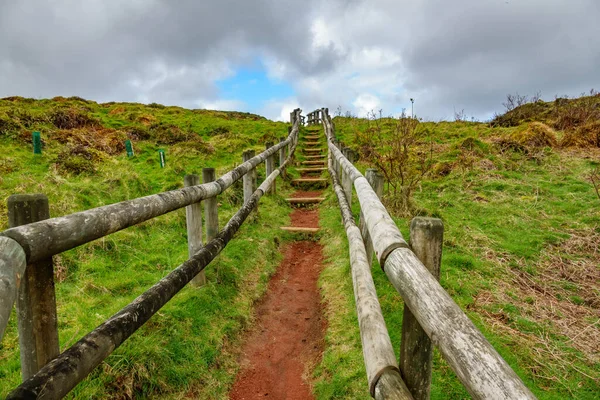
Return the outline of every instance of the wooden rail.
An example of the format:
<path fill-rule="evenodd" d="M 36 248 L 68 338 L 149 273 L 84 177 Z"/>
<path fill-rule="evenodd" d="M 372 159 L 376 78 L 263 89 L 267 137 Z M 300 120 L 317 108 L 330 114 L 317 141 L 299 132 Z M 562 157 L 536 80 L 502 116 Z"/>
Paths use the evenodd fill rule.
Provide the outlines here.
<path fill-rule="evenodd" d="M 354 166 L 336 145 L 335 135 L 331 118 L 323 108 L 323 124 L 328 141 L 330 169 L 334 178 L 340 173 L 353 184 L 370 238 L 379 262 L 390 281 L 403 298 L 406 305 L 422 329 L 436 346 L 472 397 L 476 399 L 534 399 L 535 397 L 516 374 L 485 338 L 409 247 L 392 219 L 367 180 Z M 346 191 L 344 197 L 351 203 L 351 197 Z M 409 387 L 413 396 L 417 397 L 418 393 Z M 371 362 L 365 359 L 365 363 Z"/>
<path fill-rule="evenodd" d="M 61 217 L 49 219 L 12 228 L 0 233 L 0 340 L 3 336 L 16 296 L 23 296 L 22 278 L 56 254 L 174 210 L 186 207 L 189 259 L 120 311 L 59 355 L 54 354 L 42 363 L 22 358 L 23 383 L 8 395 L 9 399 L 34 398 L 54 399 L 63 397 L 175 295 L 189 282 L 198 277 L 204 269 L 225 247 L 264 194 L 268 192 L 293 156 L 298 142 L 298 133 L 301 116 L 299 108 L 291 114 L 292 125 L 288 137 L 256 156 L 244 153 L 244 163 L 214 181 L 214 169 L 203 169 L 204 183 L 198 185 L 199 177 L 188 177 L 184 188 L 93 209 Z M 244 204 L 219 233 L 216 214 L 216 196 L 244 176 L 250 176 L 250 183 L 245 184 Z M 23 335 L 22 325 L 32 325 L 31 321 L 22 321 L 25 317 L 18 312 L 21 354 L 36 354 L 45 340 L 33 340 Z M 207 220 L 207 242 L 203 247 L 198 232 L 198 202 L 205 200 Z M 264 161 L 271 169 L 264 182 L 249 195 L 248 191 L 256 177 L 255 168 Z M 35 308 L 39 290 L 47 291 L 48 287 L 36 287 L 24 297 Z M 280 166 L 274 169 L 274 157 L 279 152 Z M 52 297 L 55 292 L 52 281 Z"/>
<path fill-rule="evenodd" d="M 319 124 L 323 121 L 322 116 L 324 112 L 323 110 L 319 109 L 316 110 L 307 114 L 307 118 L 306 119 L 307 125 L 314 125 Z"/>
<path fill-rule="evenodd" d="M 411 394 L 400 377 L 400 372 L 378 299 L 361 233 L 356 225 L 345 193 L 333 169 L 330 164 L 330 172 L 334 188 L 340 208 L 349 243 L 350 259 L 354 293 L 364 358 L 370 392 L 373 397 L 378 398 L 375 393 L 380 393 L 383 398 L 413 399 Z M 384 374 L 394 376 L 396 379 L 380 379 Z"/>

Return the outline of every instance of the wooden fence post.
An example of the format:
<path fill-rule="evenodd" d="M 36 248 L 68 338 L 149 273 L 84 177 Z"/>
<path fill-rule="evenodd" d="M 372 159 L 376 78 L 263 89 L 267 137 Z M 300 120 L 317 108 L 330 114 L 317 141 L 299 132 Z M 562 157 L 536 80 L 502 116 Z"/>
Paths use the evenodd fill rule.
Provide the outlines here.
<path fill-rule="evenodd" d="M 204 209 L 206 229 L 206 242 L 208 242 L 215 238 L 219 231 L 218 215 L 217 196 L 212 197 L 204 200 Z M 203 183 L 206 183 L 214 181 L 216 177 L 215 170 L 214 168 L 203 168 L 202 172 L 203 178 Z"/>
<path fill-rule="evenodd" d="M 282 146 L 279 151 L 279 167 L 281 167 L 285 161 L 286 157 L 286 146 Z M 281 172 L 281 176 L 284 177 L 285 177 L 285 169 L 282 169 Z M 285 138 L 283 137 L 280 138 L 280 143 L 285 141 Z"/>
<path fill-rule="evenodd" d="M 366 170 L 365 177 L 369 183 L 380 200 L 381 200 L 383 191 L 383 186 L 384 180 L 383 175 L 380 174 L 377 169 L 370 168 Z M 359 223 L 359 227 L 365 244 L 365 248 L 368 262 L 371 267 L 374 253 L 373 244 L 370 237 L 364 218 L 362 211 L 361 211 Z"/>
<path fill-rule="evenodd" d="M 342 186 L 344 190 L 348 204 L 351 208 L 352 200 L 352 195 L 353 183 L 349 174 L 344 173 L 342 179 Z M 343 153 L 350 163 L 354 163 L 354 153 L 352 149 L 345 147 Z"/>
<path fill-rule="evenodd" d="M 246 204 L 250 199 L 254 191 L 253 184 L 254 170 L 247 172 L 243 177 L 243 186 L 244 204 Z M 244 151 L 242 156 L 243 162 L 245 162 L 252 158 L 251 154 L 251 150 Z"/>
<path fill-rule="evenodd" d="M 296 138 L 294 137 L 292 137 L 290 141 L 286 147 L 286 154 L 289 154 L 292 158 L 290 161 L 291 163 L 293 158 L 293 156 L 291 153 L 291 150 L 294 144 L 295 144 Z M 294 127 L 288 127 L 288 136 L 290 135 L 293 128 Z"/>
<path fill-rule="evenodd" d="M 272 156 L 267 157 L 266 162 L 265 160 L 266 169 L 266 173 L 265 180 L 274 170 L 274 155 L 270 155 Z M 268 192 L 270 194 L 275 194 L 276 192 L 276 182 L 274 181 L 270 188 Z M 268 149 L 273 146 L 273 142 L 266 142 L 265 148 Z"/>
<path fill-rule="evenodd" d="M 59 354 L 59 347 L 53 265 L 52 258 L 48 258 L 28 265 L 25 271 L 24 278 L 20 284 L 17 299 L 17 310 L 20 352 L 21 356 L 21 373 L 24 381 L 30 377 Z M 8 198 L 8 207 L 9 227 L 14 227 L 50 218 L 48 198 L 42 194 L 26 194 L 24 195 L 13 195 Z"/>
<path fill-rule="evenodd" d="M 399 365 L 402 377 L 415 400 L 422 400 L 429 399 L 430 391 L 432 356 L 433 346 L 429 338 L 405 304 L 404 310 Z M 439 280 L 443 240 L 443 224 L 441 220 L 436 218 L 415 217 L 411 222 L 410 231 L 410 246 L 415 254 L 435 278 Z"/>
<path fill-rule="evenodd" d="M 201 202 L 197 202 L 186 207 L 186 221 L 188 245 L 188 253 L 190 258 L 202 248 L 202 225 Z M 184 176 L 184 186 L 195 186 L 200 184 L 200 176 L 193 174 Z M 206 284 L 206 280 L 205 271 L 202 271 L 191 280 L 192 286 L 199 287 Z"/>

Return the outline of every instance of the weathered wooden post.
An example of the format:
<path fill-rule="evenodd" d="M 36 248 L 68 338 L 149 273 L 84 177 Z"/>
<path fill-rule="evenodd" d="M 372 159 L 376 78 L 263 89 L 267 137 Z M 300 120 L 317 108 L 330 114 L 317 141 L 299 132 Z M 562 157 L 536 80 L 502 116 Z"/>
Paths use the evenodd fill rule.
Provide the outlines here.
<path fill-rule="evenodd" d="M 286 149 L 287 154 L 291 154 L 291 150 L 296 141 L 296 137 L 292 137 L 290 141 L 287 146 L 287 151 Z M 288 138 L 291 133 L 294 127 L 290 126 L 288 128 Z"/>
<path fill-rule="evenodd" d="M 380 200 L 381 200 L 383 192 L 384 176 L 380 174 L 378 170 L 373 168 L 366 169 L 365 177 L 369 183 Z M 359 223 L 359 227 L 365 244 L 365 248 L 368 262 L 370 267 L 372 264 L 373 256 L 374 252 L 373 245 L 366 224 L 365 224 L 363 212 L 361 211 Z"/>
<path fill-rule="evenodd" d="M 253 182 L 254 170 L 247 172 L 243 177 L 243 183 L 244 205 L 249 201 L 251 196 L 254 191 L 253 186 Z M 245 162 L 252 158 L 250 149 L 244 152 L 242 157 L 244 163 Z"/>
<path fill-rule="evenodd" d="M 334 169 L 336 174 L 339 180 L 340 174 L 340 166 L 336 158 L 335 158 L 332 153 L 333 165 Z M 333 139 L 333 140 L 333 144 L 337 149 L 339 144 L 338 141 L 339 140 Z"/>
<path fill-rule="evenodd" d="M 256 167 L 250 172 L 251 176 L 252 188 L 252 193 L 254 193 L 258 187 L 257 181 L 258 179 L 258 172 Z M 255 150 L 248 150 L 248 155 L 249 159 L 254 158 L 256 154 L 255 155 Z"/>
<path fill-rule="evenodd" d="M 283 165 L 284 161 L 285 163 L 286 153 L 286 147 L 284 146 L 282 146 L 279 151 L 279 166 Z M 285 141 L 285 137 L 280 137 L 280 143 Z"/>
<path fill-rule="evenodd" d="M 59 354 L 59 349 L 53 265 L 52 257 L 44 260 L 27 265 L 23 279 L 20 284 L 17 297 L 17 310 L 22 379 L 26 380 Z M 23 195 L 13 195 L 8 198 L 8 207 L 9 227 L 14 227 L 50 218 L 48 198 L 42 194 L 25 194 Z"/>
<path fill-rule="evenodd" d="M 274 170 L 274 155 L 268 156 L 265 162 L 266 169 L 266 173 L 265 180 Z M 275 194 L 276 192 L 276 183 L 274 180 L 268 192 L 270 194 Z M 273 146 L 273 142 L 267 142 L 265 146 L 267 150 L 268 149 Z"/>
<path fill-rule="evenodd" d="M 404 310 L 399 365 L 402 377 L 408 388 L 416 400 L 422 400 L 429 399 L 430 391 L 432 356 L 433 346 L 430 339 L 419 324 L 407 306 L 405 305 Z M 443 223 L 440 219 L 417 217 L 412 220 L 410 228 L 410 246 L 415 254 L 435 278 L 439 280 L 443 240 Z"/>
<path fill-rule="evenodd" d="M 351 179 L 349 174 L 344 173 L 342 179 L 342 186 L 348 203 L 350 207 L 352 203 L 352 195 L 353 183 Z M 349 162 L 354 163 L 354 153 L 352 149 L 348 148 L 344 148 L 343 154 L 345 155 Z"/>
<path fill-rule="evenodd" d="M 340 180 L 341 181 L 343 177 L 344 174 L 343 169 L 341 163 L 338 162 L 338 177 Z M 337 142 L 338 146 L 337 146 L 340 151 L 345 156 L 344 150 L 344 146 L 342 142 L 340 141 Z"/>
<path fill-rule="evenodd" d="M 279 151 L 279 167 L 280 167 L 284 164 L 286 157 L 286 146 L 282 146 Z M 280 171 L 282 177 L 285 178 L 286 174 L 285 168 Z M 280 139 L 280 143 L 285 141 L 285 137 L 281 137 Z"/>
<path fill-rule="evenodd" d="M 190 258 L 202 248 L 202 227 L 201 202 L 197 202 L 186 207 L 186 221 L 188 244 L 188 253 Z M 200 176 L 193 174 L 184 176 L 184 186 L 195 186 L 200 184 Z M 191 282 L 192 286 L 199 287 L 206 284 L 206 280 L 205 271 L 202 271 L 195 276 Z"/>
<path fill-rule="evenodd" d="M 215 238 L 219 231 L 218 214 L 217 197 L 215 196 L 204 200 L 204 210 L 206 230 L 206 242 L 208 242 Z M 214 168 L 203 168 L 202 172 L 203 178 L 203 183 L 206 183 L 214 181 L 216 177 L 215 170 Z"/>

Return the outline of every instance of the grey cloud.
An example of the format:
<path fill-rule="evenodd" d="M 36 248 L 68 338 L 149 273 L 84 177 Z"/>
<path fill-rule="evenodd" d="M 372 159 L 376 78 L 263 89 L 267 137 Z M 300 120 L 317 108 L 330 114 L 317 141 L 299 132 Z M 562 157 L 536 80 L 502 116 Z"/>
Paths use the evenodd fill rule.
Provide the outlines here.
<path fill-rule="evenodd" d="M 310 74 L 320 69 L 327 69 L 333 61 L 327 54 L 297 56 L 310 47 L 310 35 L 305 35 L 310 16 L 298 2 L 267 0 L 257 1 L 144 1 L 129 2 L 113 1 L 88 1 L 36 2 L 27 0 L 0 2 L 0 48 L 4 50 L 0 64 L 0 95 L 51 96 L 62 94 L 74 94 L 101 100 L 146 98 L 150 101 L 170 102 L 193 106 L 194 99 L 216 99 L 218 93 L 213 81 L 228 71 L 229 66 L 252 62 L 260 52 L 268 52 L 292 66 L 300 74 Z"/>
<path fill-rule="evenodd" d="M 471 0 L 458 3 L 431 1 L 422 11 L 417 19 L 421 23 L 427 22 L 431 29 L 424 30 L 404 47 L 405 64 L 409 74 L 406 86 L 409 90 L 431 89 L 432 98 L 426 100 L 426 105 L 430 103 L 438 115 L 446 116 L 453 111 L 448 106 L 452 105 L 464 108 L 470 113 L 483 116 L 501 108 L 500 104 L 507 93 L 516 92 L 532 94 L 540 90 L 545 98 L 552 98 L 556 94 L 566 93 L 576 95 L 598 83 L 597 77 L 600 64 L 600 30 L 596 22 L 600 15 L 597 2 L 582 0 L 566 2 L 560 1 L 536 1 L 522 2 L 510 1 L 484 2 Z M 443 17 L 435 18 L 434 10 Z M 446 112 L 442 111 L 446 102 Z"/>
<path fill-rule="evenodd" d="M 418 114 L 436 119 L 451 118 L 454 108 L 482 118 L 500 110 L 505 94 L 517 91 L 528 94 L 541 90 L 545 98 L 564 94 L 575 95 L 596 85 L 600 61 L 600 2 L 593 0 L 462 0 L 450 2 L 445 0 L 400 1 L 333 0 L 328 2 L 283 0 L 170 1 L 166 0 L 67 0 L 48 2 L 29 0 L 5 0 L 0 3 L 0 96 L 15 95 L 46 97 L 58 95 L 77 95 L 98 100 L 154 101 L 191 107 L 220 100 L 215 80 L 228 74 L 237 66 L 254 63 L 257 58 L 265 57 L 284 67 L 284 79 L 295 87 L 300 105 L 353 108 L 352 103 L 361 95 L 376 95 L 386 113 L 410 106 L 409 97 L 415 97 Z M 331 42 L 313 46 L 312 24 L 320 17 Z M 381 59 L 371 58 L 373 49 L 382 51 Z"/>

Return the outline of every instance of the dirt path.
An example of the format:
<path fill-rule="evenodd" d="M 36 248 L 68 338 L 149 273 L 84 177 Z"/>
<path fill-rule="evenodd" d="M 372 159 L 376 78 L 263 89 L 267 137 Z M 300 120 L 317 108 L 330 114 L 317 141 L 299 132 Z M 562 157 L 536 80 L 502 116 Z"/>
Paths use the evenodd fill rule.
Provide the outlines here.
<path fill-rule="evenodd" d="M 322 354 L 325 321 L 322 315 L 317 281 L 322 265 L 323 258 L 321 245 L 313 241 L 295 241 L 283 247 L 284 258 L 271 280 L 266 293 L 256 308 L 257 322 L 246 338 L 242 353 L 241 368 L 229 397 L 234 400 L 249 399 L 310 399 L 314 398 L 307 380 L 311 370 Z M 318 227 L 318 210 L 295 209 L 291 214 L 292 226 Z"/>

